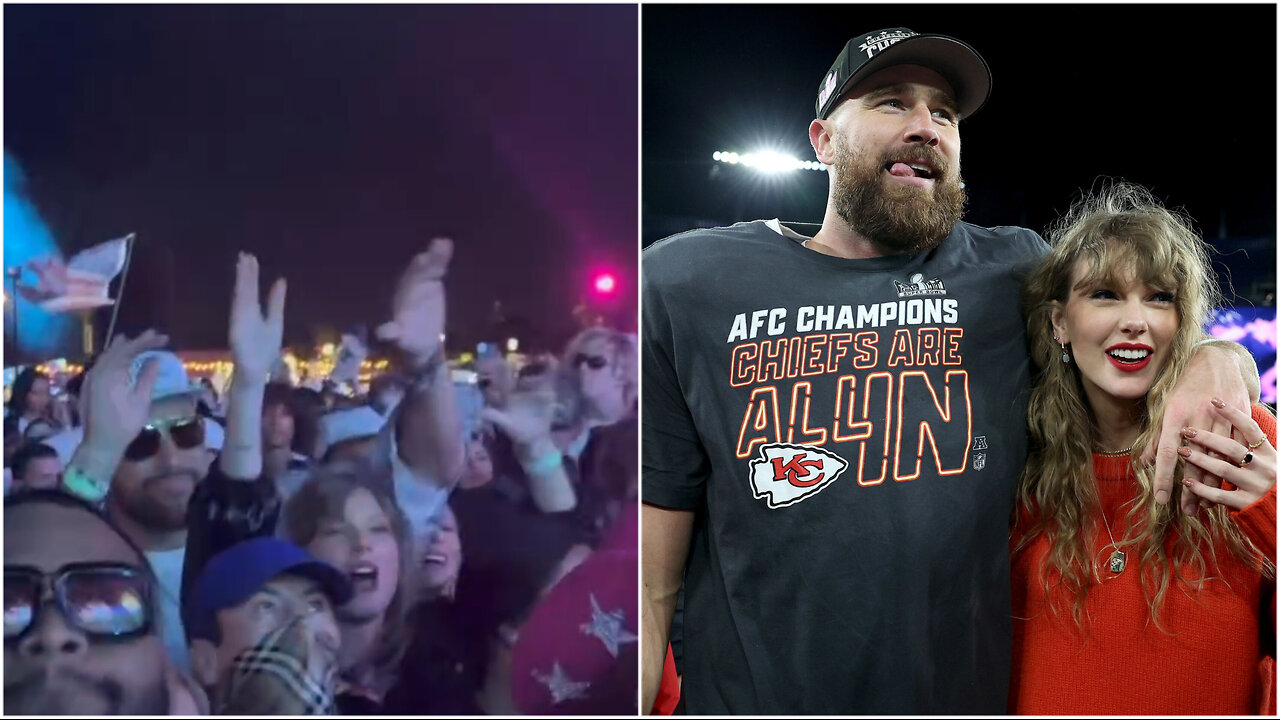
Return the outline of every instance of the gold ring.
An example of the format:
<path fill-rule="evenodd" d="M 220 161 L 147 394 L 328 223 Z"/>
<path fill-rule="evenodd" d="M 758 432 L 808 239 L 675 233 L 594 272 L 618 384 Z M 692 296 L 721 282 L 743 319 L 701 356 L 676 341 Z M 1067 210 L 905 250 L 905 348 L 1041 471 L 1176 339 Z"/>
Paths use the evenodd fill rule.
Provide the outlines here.
<path fill-rule="evenodd" d="M 1264 435 L 1264 437 L 1255 443 L 1247 446 L 1250 450 L 1256 449 L 1262 445 L 1267 439 Z"/>
<path fill-rule="evenodd" d="M 1243 468 L 1248 465 L 1252 461 L 1253 457 L 1253 451 L 1247 451 L 1246 455 L 1243 460 L 1239 463 L 1239 467 Z"/>

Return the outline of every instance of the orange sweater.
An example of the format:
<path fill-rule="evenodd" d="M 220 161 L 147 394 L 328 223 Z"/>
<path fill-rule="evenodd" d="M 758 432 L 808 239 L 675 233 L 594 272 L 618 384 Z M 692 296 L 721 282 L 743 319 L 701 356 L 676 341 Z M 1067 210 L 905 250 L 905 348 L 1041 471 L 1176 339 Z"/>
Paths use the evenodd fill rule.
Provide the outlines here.
<path fill-rule="evenodd" d="M 1140 587 L 1137 553 L 1128 549 L 1127 567 L 1117 576 L 1106 568 L 1110 542 L 1101 522 L 1091 544 L 1098 559 L 1098 577 L 1089 589 L 1084 633 L 1075 625 L 1070 612 L 1072 599 L 1060 600 L 1058 615 L 1049 612 L 1039 573 L 1050 546 L 1043 534 L 1013 558 L 1013 656 L 1009 709 L 1018 714 L 1122 715 L 1257 714 L 1264 683 L 1259 672 L 1260 634 L 1274 638 L 1275 584 L 1244 565 L 1226 548 L 1217 548 L 1221 571 L 1199 591 L 1187 591 L 1175 578 L 1166 594 L 1159 617 L 1168 635 L 1150 623 L 1148 606 Z M 1093 461 L 1102 506 L 1117 540 L 1126 527 L 1121 506 L 1138 492 L 1135 478 L 1128 471 L 1129 457 L 1112 458 L 1095 455 Z M 1259 550 L 1276 559 L 1276 490 L 1274 486 L 1263 498 L 1231 516 Z M 1255 406 L 1253 416 L 1275 446 L 1276 420 L 1265 409 Z"/>

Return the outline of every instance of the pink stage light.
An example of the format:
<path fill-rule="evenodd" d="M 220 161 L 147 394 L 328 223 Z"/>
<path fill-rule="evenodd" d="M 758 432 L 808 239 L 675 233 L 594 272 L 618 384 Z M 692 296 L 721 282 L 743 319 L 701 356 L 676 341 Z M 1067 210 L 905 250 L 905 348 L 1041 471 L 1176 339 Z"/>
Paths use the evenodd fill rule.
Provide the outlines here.
<path fill-rule="evenodd" d="M 597 292 L 603 294 L 610 294 L 615 291 L 617 284 L 615 277 L 611 274 L 605 273 L 597 276 L 594 282 L 594 287 Z"/>

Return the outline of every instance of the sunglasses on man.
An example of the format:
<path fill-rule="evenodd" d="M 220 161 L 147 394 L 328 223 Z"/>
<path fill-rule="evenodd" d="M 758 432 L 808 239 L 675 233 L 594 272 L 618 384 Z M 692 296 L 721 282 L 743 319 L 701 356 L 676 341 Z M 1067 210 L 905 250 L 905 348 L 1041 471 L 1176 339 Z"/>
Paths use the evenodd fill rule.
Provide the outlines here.
<path fill-rule="evenodd" d="M 574 356 L 572 365 L 576 369 L 580 368 L 585 363 L 591 370 L 599 370 L 605 368 L 608 364 L 608 359 L 602 356 L 590 355 L 579 353 Z"/>
<path fill-rule="evenodd" d="M 57 609 L 69 625 L 96 639 L 105 640 L 125 639 L 146 635 L 152 627 L 152 582 L 149 574 L 136 567 L 115 563 L 71 563 L 49 574 L 28 566 L 4 568 L 4 627 L 6 643 L 19 640 L 38 624 L 40 614 L 51 606 Z"/>
<path fill-rule="evenodd" d="M 124 455 L 126 459 L 133 461 L 143 461 L 155 456 L 160 450 L 162 433 L 167 434 L 177 448 L 184 450 L 202 446 L 205 441 L 203 419 L 198 415 L 170 420 L 153 422 L 145 426 L 126 448 Z"/>

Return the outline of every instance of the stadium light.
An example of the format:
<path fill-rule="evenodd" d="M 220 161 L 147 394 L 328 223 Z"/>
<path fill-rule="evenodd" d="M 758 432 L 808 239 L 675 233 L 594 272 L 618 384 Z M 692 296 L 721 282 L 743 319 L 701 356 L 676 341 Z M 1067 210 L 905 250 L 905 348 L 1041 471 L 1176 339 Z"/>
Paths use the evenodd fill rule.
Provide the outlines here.
<path fill-rule="evenodd" d="M 773 151 L 765 150 L 752 153 L 740 153 L 729 151 L 716 151 L 713 155 L 713 161 L 734 165 L 743 165 L 765 174 L 787 173 L 797 170 L 826 171 L 829 167 L 815 161 L 802 161 L 795 157 Z"/>

